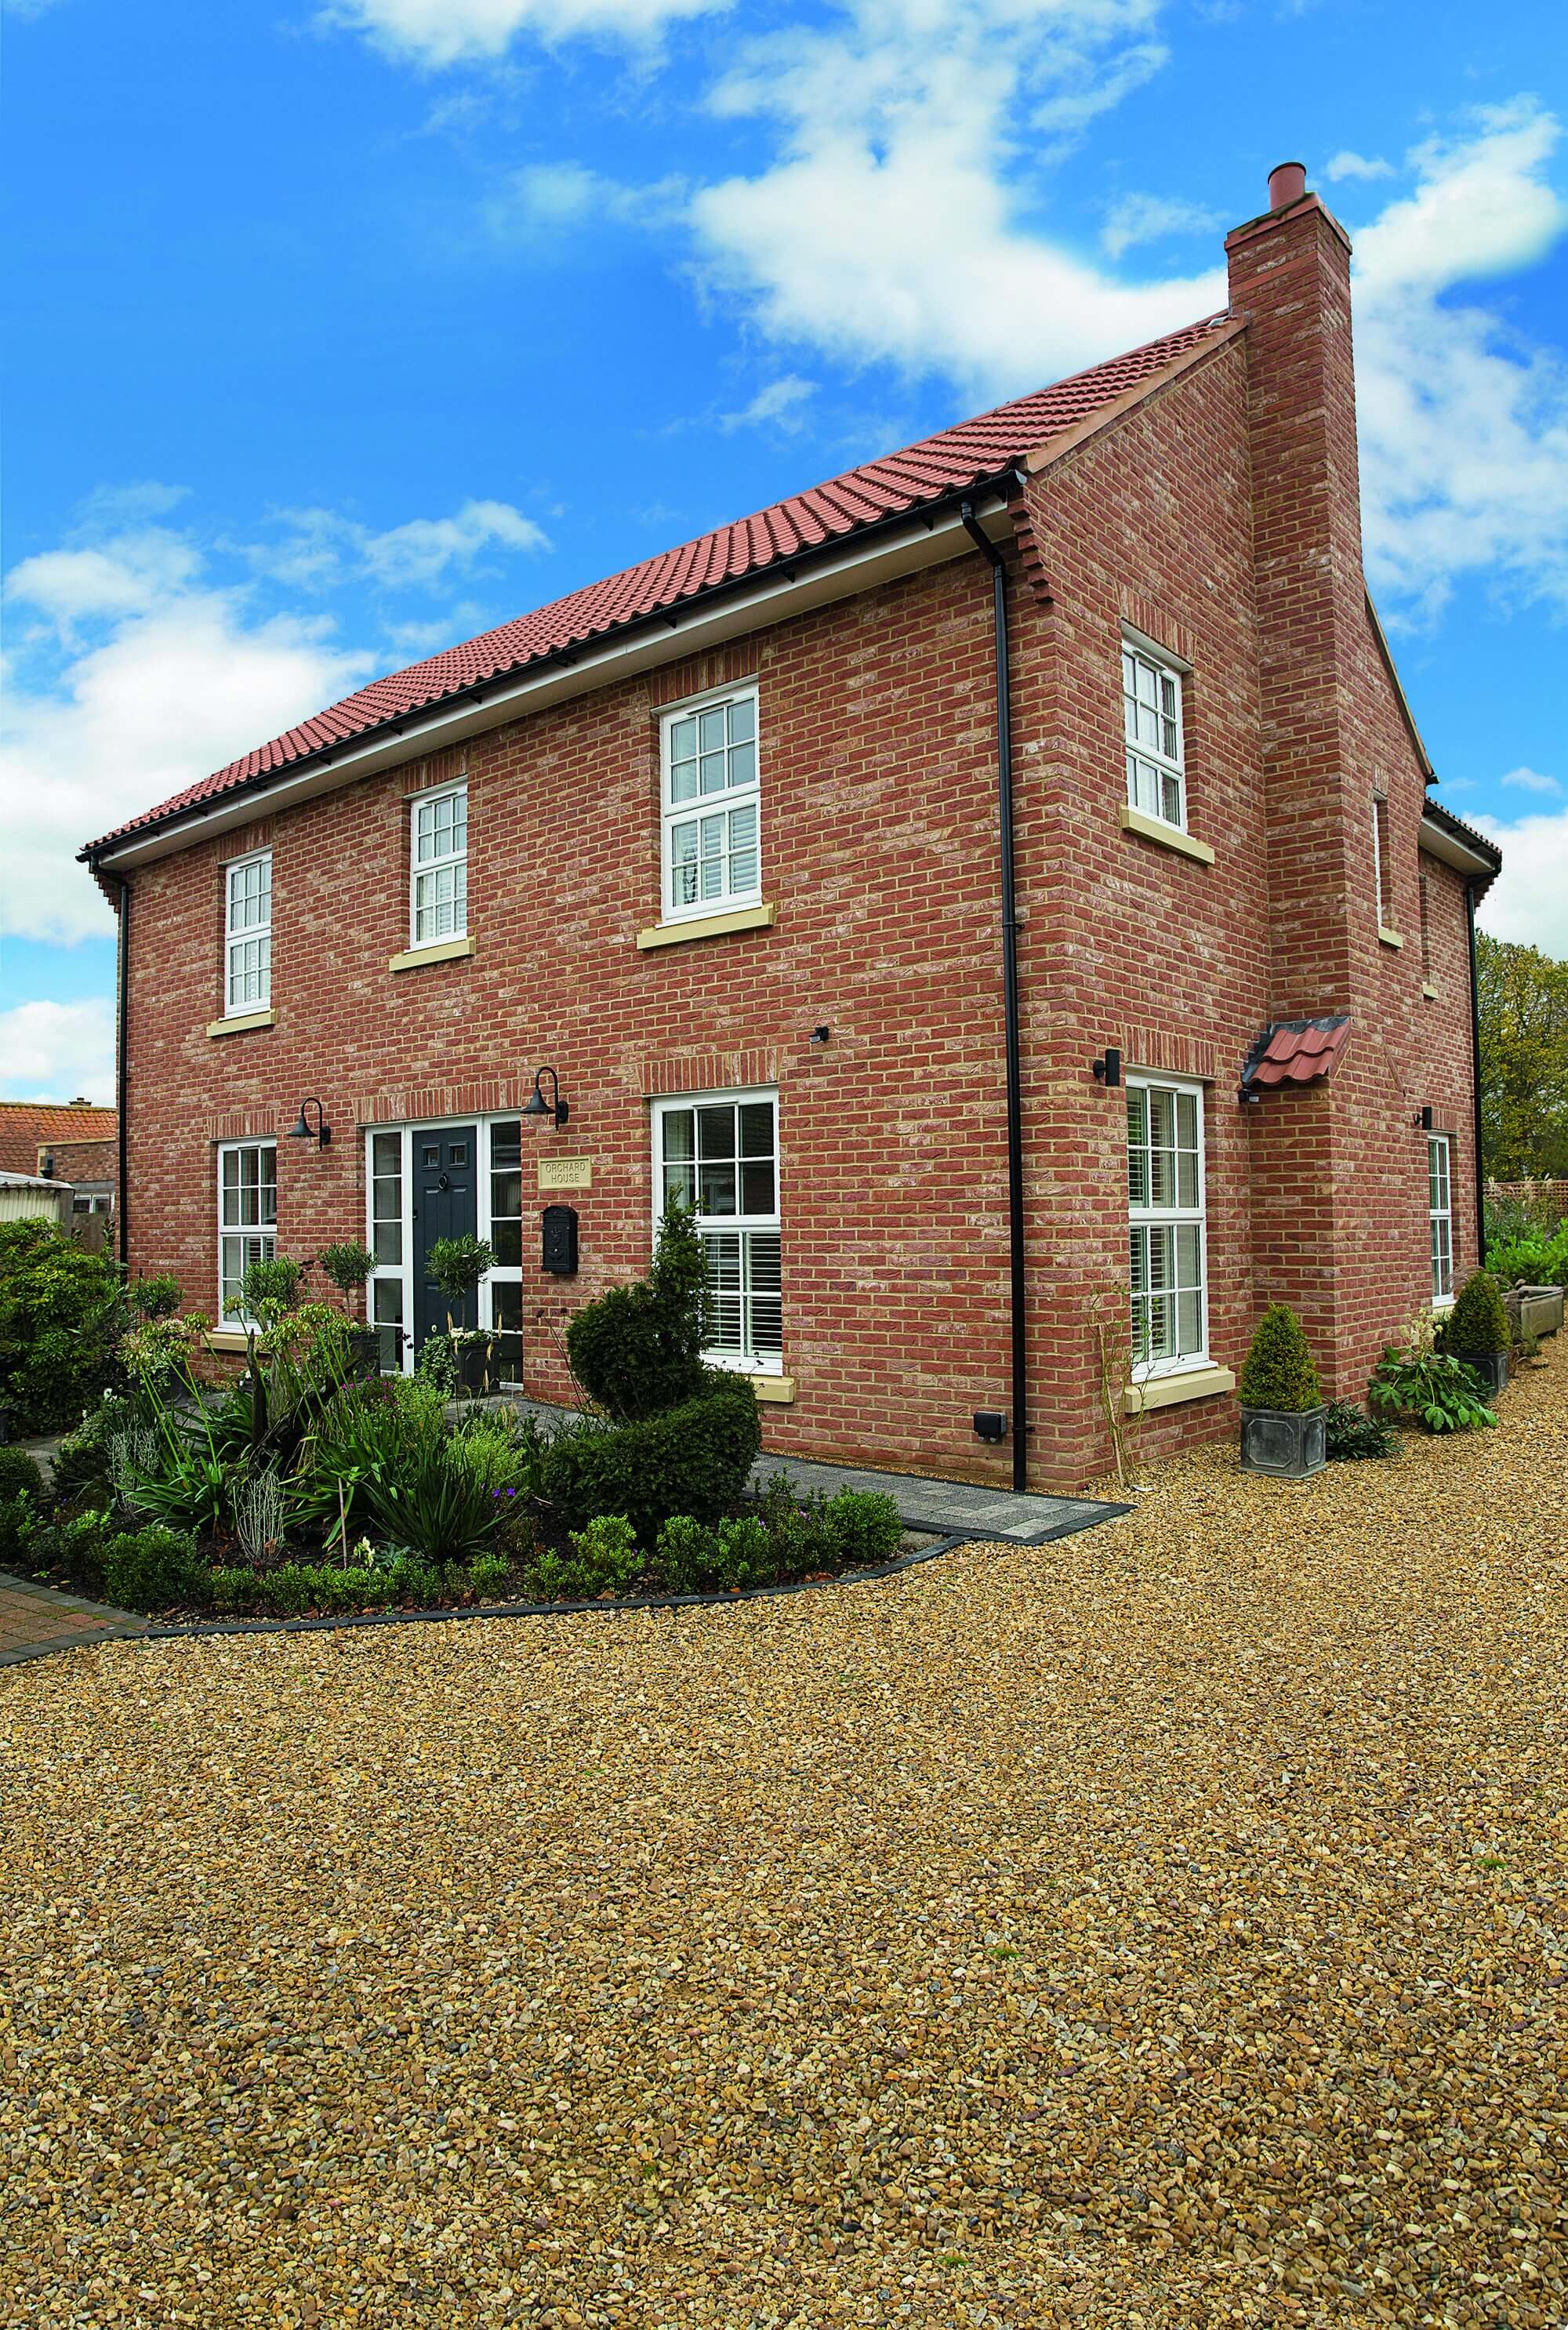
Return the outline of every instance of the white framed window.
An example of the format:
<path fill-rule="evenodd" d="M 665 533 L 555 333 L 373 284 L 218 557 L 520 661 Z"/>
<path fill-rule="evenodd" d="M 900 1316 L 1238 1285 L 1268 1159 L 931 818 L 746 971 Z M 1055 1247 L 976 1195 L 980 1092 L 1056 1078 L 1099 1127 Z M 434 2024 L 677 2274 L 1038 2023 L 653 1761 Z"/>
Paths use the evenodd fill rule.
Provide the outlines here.
<path fill-rule="evenodd" d="M 224 1010 L 229 1016 L 269 1009 L 270 1000 L 272 852 L 264 849 L 231 862 L 225 868 L 225 968 Z"/>
<path fill-rule="evenodd" d="M 781 1234 L 776 1092 L 759 1091 L 656 1100 L 653 1108 L 655 1227 L 671 1203 L 691 1209 L 706 1254 L 713 1300 L 712 1340 L 704 1355 L 712 1363 L 750 1372 L 782 1372 Z"/>
<path fill-rule="evenodd" d="M 468 791 L 466 782 L 415 797 L 411 820 L 411 945 L 416 948 L 467 933 Z"/>
<path fill-rule="evenodd" d="M 1433 1134 L 1427 1141 L 1430 1238 L 1433 1302 L 1446 1302 L 1453 1297 L 1453 1263 L 1450 1166 L 1450 1144 L 1447 1136 Z"/>
<path fill-rule="evenodd" d="M 750 683 L 665 712 L 660 727 L 662 860 L 661 919 L 669 922 L 760 902 L 758 690 Z"/>
<path fill-rule="evenodd" d="M 276 1143 L 269 1141 L 221 1143 L 218 1153 L 219 1283 L 219 1325 L 243 1326 L 250 1324 L 241 1302 L 241 1287 L 245 1271 L 252 1263 L 274 1258 L 276 1252 L 277 1205 Z"/>
<path fill-rule="evenodd" d="M 1132 1334 L 1135 1378 L 1140 1380 L 1203 1364 L 1207 1359 L 1205 1184 L 1203 1091 L 1196 1084 L 1129 1075 L 1127 1085 Z"/>
<path fill-rule="evenodd" d="M 1180 671 L 1140 645 L 1123 638 L 1121 657 L 1128 795 L 1129 807 L 1185 831 L 1186 820 L 1183 728 L 1183 684 Z"/>
<path fill-rule="evenodd" d="M 1390 857 L 1388 827 L 1388 804 L 1385 797 L 1377 794 L 1373 800 L 1372 837 L 1375 897 L 1380 927 L 1392 929 L 1393 925 L 1392 899 L 1390 894 Z"/>

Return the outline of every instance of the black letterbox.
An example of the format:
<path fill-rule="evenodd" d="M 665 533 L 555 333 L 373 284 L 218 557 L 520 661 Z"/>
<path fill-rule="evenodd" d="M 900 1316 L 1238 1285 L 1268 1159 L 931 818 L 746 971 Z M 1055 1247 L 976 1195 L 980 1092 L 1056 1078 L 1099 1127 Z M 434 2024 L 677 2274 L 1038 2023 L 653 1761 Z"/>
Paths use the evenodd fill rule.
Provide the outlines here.
<path fill-rule="evenodd" d="M 574 1274 L 578 1268 L 578 1215 L 573 1208 L 562 1204 L 552 1204 L 544 1208 L 543 1216 L 542 1269 L 546 1274 L 566 1275 Z"/>

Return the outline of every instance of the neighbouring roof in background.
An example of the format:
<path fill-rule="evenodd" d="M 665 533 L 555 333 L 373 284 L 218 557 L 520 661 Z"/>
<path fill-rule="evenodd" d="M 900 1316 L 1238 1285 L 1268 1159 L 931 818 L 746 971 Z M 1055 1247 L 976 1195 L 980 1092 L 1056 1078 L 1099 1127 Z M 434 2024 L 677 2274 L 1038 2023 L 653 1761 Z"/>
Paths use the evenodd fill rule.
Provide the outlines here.
<path fill-rule="evenodd" d="M 914 511 L 997 476 L 1053 437 L 1081 426 L 1181 361 L 1231 335 L 1233 319 L 1223 312 L 879 459 L 590 585 L 436 656 L 382 677 L 89 845 L 86 855 L 311 758 L 374 729 L 563 652 L 876 524 Z"/>
<path fill-rule="evenodd" d="M 89 1105 L 0 1102 L 0 1167 L 33 1174 L 40 1147 L 114 1139 L 117 1128 L 116 1110 Z"/>
<path fill-rule="evenodd" d="M 1350 1032 L 1350 1018 L 1342 1015 L 1272 1023 L 1254 1042 L 1242 1069 L 1242 1090 L 1256 1086 L 1270 1088 L 1290 1084 L 1304 1085 L 1327 1078 L 1338 1062 Z"/>

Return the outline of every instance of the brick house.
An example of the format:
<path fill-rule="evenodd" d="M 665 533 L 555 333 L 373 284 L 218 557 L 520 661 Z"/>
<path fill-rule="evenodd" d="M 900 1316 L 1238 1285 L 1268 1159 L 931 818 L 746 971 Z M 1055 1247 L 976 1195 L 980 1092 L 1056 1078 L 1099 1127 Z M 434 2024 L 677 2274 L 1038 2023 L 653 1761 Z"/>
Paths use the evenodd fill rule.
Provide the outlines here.
<path fill-rule="evenodd" d="M 36 1175 L 71 1186 L 71 1215 L 105 1215 L 112 1212 L 118 1175 L 117 1113 L 78 1099 L 67 1103 L 0 1102 L 0 1170 L 24 1175 Z"/>
<path fill-rule="evenodd" d="M 1093 1312 L 1130 1275 L 1139 1380 L 1153 1448 L 1234 1430 L 1233 1378 L 1266 1300 L 1297 1305 L 1328 1386 L 1358 1394 L 1381 1340 L 1475 1262 L 1478 1217 L 1470 923 L 1498 853 L 1445 811 L 1362 579 L 1347 239 L 1293 164 L 1270 177 L 1270 209 L 1229 236 L 1230 309 L 798 497 L 364 689 L 84 851 L 120 914 L 126 1249 L 136 1267 L 177 1269 L 194 1304 L 229 1316 L 245 1259 L 356 1235 L 375 1251 L 372 1315 L 410 1343 L 444 1319 L 421 1263 L 433 1236 L 476 1227 L 498 1256 L 481 1299 L 511 1381 L 564 1396 L 558 1329 L 573 1306 L 643 1269 L 666 1192 L 696 1202 L 719 1290 L 716 1357 L 755 1376 L 769 1446 L 975 1477 L 1072 1485 L 1106 1463 Z"/>

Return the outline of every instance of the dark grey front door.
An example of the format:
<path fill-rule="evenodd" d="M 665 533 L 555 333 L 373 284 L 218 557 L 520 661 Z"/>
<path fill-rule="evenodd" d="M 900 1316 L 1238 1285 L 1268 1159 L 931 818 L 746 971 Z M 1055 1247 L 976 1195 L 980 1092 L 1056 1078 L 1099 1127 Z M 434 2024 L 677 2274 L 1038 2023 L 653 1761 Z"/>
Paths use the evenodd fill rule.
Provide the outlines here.
<path fill-rule="evenodd" d="M 413 1296 L 414 1350 L 418 1353 L 430 1333 L 445 1334 L 448 1326 L 449 1299 L 428 1277 L 426 1264 L 430 1248 L 439 1238 L 477 1234 L 477 1127 L 470 1125 L 415 1130 L 411 1133 L 412 1160 L 414 1288 Z M 456 1325 L 477 1325 L 477 1295 L 467 1305 L 476 1315 L 466 1317 L 460 1305 L 453 1307 Z"/>

